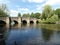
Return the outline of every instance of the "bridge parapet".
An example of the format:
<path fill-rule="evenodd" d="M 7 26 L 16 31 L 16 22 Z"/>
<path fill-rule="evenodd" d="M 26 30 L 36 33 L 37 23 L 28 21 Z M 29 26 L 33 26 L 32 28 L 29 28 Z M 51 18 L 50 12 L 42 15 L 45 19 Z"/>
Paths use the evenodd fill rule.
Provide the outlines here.
<path fill-rule="evenodd" d="M 30 18 L 30 20 L 38 20 L 35 18 Z"/>
<path fill-rule="evenodd" d="M 6 20 L 6 17 L 0 17 L 0 20 Z"/>
<path fill-rule="evenodd" d="M 22 17 L 22 20 L 26 19 L 24 20 L 31 19 L 28 17 Z"/>
<path fill-rule="evenodd" d="M 11 20 L 15 20 L 19 18 L 17 17 L 11 17 Z"/>

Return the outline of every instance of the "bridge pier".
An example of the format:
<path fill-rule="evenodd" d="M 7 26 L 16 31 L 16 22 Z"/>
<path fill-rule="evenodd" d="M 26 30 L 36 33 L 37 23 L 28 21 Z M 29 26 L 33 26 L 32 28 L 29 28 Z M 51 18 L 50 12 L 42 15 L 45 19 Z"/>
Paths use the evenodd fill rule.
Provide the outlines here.
<path fill-rule="evenodd" d="M 10 22 L 9 17 L 6 17 L 6 23 L 8 26 Z"/>
<path fill-rule="evenodd" d="M 36 20 L 34 20 L 34 24 L 36 24 Z"/>
<path fill-rule="evenodd" d="M 30 24 L 30 18 L 27 18 L 27 24 Z"/>
<path fill-rule="evenodd" d="M 29 22 L 31 21 L 27 20 L 27 24 L 31 23 Z"/>
<path fill-rule="evenodd" d="M 21 19 L 22 18 L 18 17 L 18 24 L 21 24 Z"/>
<path fill-rule="evenodd" d="M 9 17 L 6 17 L 6 27 L 9 28 L 10 22 L 10 21 Z"/>
<path fill-rule="evenodd" d="M 35 25 L 37 20 L 35 18 L 34 17 L 33 21 Z"/>

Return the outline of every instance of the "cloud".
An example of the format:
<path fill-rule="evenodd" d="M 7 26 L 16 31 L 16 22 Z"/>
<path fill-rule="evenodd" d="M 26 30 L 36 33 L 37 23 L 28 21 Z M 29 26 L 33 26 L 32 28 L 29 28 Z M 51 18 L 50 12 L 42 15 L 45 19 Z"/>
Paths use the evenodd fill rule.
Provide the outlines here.
<path fill-rule="evenodd" d="M 10 12 L 10 16 L 13 17 L 17 17 L 19 12 L 23 15 L 23 14 L 27 13 L 26 14 L 28 13 L 31 14 L 32 12 L 36 13 L 37 12 L 41 12 L 39 11 L 34 10 L 30 10 L 27 8 L 19 8 L 16 10 L 11 9 Z"/>
<path fill-rule="evenodd" d="M 11 2 L 8 0 L 0 0 L 0 4 L 7 4 Z"/>
<path fill-rule="evenodd" d="M 19 11 L 29 11 L 29 9 L 27 8 L 18 8 Z"/>
<path fill-rule="evenodd" d="M 41 3 L 45 1 L 46 0 L 28 0 L 28 2 L 30 2 Z"/>
<path fill-rule="evenodd" d="M 36 7 L 37 10 L 41 10 L 43 6 L 44 5 L 36 5 L 37 9 Z"/>
<path fill-rule="evenodd" d="M 26 13 L 30 13 L 32 11 L 28 8 L 18 8 L 18 11 L 21 11 L 19 12 L 23 14 Z"/>
<path fill-rule="evenodd" d="M 27 8 L 17 8 L 17 10 L 15 10 L 11 9 L 10 11 L 10 15 L 11 17 L 15 17 L 18 16 L 19 11 L 21 14 L 28 13 L 31 11 Z"/>
<path fill-rule="evenodd" d="M 11 9 L 10 12 L 10 16 L 12 17 L 16 17 L 17 16 L 19 11 Z"/>
<path fill-rule="evenodd" d="M 47 5 L 47 4 L 52 6 L 52 7 L 56 5 L 57 6 L 58 5 L 60 5 L 60 0 L 46 0 L 46 2 L 40 5 L 36 5 L 37 8 L 35 9 L 39 10 L 43 9 L 44 6 Z M 56 7 L 56 8 L 57 8 L 58 7 Z"/>
<path fill-rule="evenodd" d="M 54 5 L 58 4 L 59 5 L 60 4 L 60 0 L 47 0 L 45 4 Z"/>
<path fill-rule="evenodd" d="M 24 2 L 30 2 L 31 3 L 32 2 L 37 3 L 41 3 L 45 1 L 46 0 L 21 0 Z"/>

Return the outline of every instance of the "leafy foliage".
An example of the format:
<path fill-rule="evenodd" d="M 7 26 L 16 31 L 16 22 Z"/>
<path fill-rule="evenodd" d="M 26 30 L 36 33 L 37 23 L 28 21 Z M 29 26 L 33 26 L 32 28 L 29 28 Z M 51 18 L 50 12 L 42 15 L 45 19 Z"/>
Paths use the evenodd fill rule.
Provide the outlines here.
<path fill-rule="evenodd" d="M 34 18 L 34 13 L 32 12 L 30 16 L 32 18 Z"/>
<path fill-rule="evenodd" d="M 22 14 L 18 13 L 18 17 L 21 17 L 21 15 Z"/>
<path fill-rule="evenodd" d="M 5 4 L 1 4 L 3 5 L 0 5 L 0 17 L 5 17 L 9 15 L 9 13 L 6 5 Z"/>
<path fill-rule="evenodd" d="M 51 17 L 52 15 L 53 17 L 54 12 L 51 7 L 50 5 L 45 5 L 43 10 L 42 13 L 42 19 L 46 19 Z"/>
<path fill-rule="evenodd" d="M 31 13 L 30 17 L 32 18 L 36 18 L 39 19 L 41 14 L 39 13 Z"/>
<path fill-rule="evenodd" d="M 60 8 L 57 8 L 55 11 L 55 12 L 58 16 L 60 19 Z"/>
<path fill-rule="evenodd" d="M 56 23 L 57 20 L 58 22 L 58 15 L 56 15 L 54 14 L 51 18 L 47 18 L 46 21 L 48 23 Z"/>
<path fill-rule="evenodd" d="M 23 17 L 30 17 L 30 15 L 28 14 L 23 14 L 22 18 Z"/>
<path fill-rule="evenodd" d="M 43 11 L 42 10 L 41 22 L 48 23 L 56 23 L 57 20 L 58 22 L 58 16 L 59 15 L 55 14 L 55 10 L 52 9 L 50 5 L 45 5 Z"/>

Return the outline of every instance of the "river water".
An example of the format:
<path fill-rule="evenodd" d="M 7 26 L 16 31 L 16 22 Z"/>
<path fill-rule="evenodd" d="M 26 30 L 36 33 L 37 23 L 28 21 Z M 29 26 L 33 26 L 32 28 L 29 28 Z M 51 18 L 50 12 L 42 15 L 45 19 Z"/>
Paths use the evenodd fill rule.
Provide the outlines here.
<path fill-rule="evenodd" d="M 13 25 L 9 27 L 5 25 L 4 26 L 0 26 L 0 45 L 60 45 L 60 24 L 33 24 L 29 25 L 31 24 L 22 25 L 18 24 L 19 25 L 15 24 L 17 25 Z"/>

